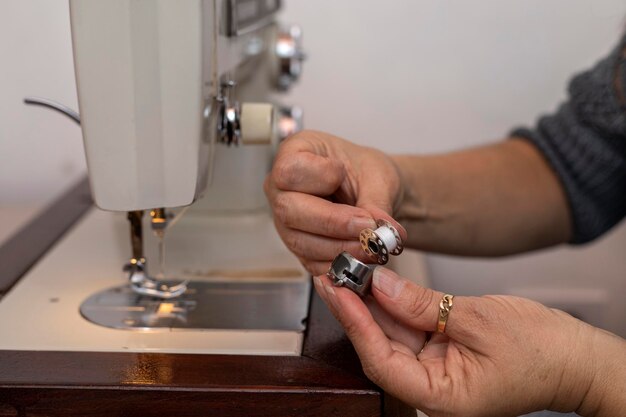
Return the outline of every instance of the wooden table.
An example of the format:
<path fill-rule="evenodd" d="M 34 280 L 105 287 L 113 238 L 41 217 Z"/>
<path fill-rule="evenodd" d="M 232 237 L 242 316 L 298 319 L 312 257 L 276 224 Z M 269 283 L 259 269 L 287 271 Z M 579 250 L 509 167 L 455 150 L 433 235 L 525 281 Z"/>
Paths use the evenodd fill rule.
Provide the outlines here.
<path fill-rule="evenodd" d="M 415 410 L 387 395 L 365 377 L 357 357 L 342 329 L 318 296 L 313 292 L 302 357 L 221 355 L 197 355 L 149 353 L 54 352 L 46 351 L 0 351 L 0 416 L 242 416 L 360 416 L 415 416 Z M 87 181 L 83 179 L 0 246 L 0 299 L 92 205 Z"/>

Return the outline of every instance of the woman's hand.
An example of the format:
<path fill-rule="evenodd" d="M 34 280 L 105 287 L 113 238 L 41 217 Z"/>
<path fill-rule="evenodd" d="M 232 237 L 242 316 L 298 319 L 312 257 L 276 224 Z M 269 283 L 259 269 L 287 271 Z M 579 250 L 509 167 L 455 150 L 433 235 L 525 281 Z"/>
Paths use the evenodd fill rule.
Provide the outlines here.
<path fill-rule="evenodd" d="M 515 416 L 536 410 L 576 411 L 582 415 L 618 415 L 626 409 L 626 401 L 622 391 L 626 384 L 626 342 L 622 339 L 592 327 L 560 311 L 551 309 L 530 300 L 509 296 L 454 297 L 444 334 L 434 333 L 426 345 L 427 335 L 435 330 L 442 293 L 420 287 L 379 266 L 374 273 L 372 295 L 363 300 L 347 289 L 334 287 L 325 276 L 315 277 L 316 289 L 345 329 L 360 358 L 366 375 L 391 394 L 431 416 Z"/>
<path fill-rule="evenodd" d="M 361 230 L 367 228 L 376 229 L 375 219 L 381 218 L 392 222 L 405 240 L 407 232 L 391 217 L 395 206 L 402 199 L 402 187 L 398 170 L 390 158 L 380 151 L 357 145 L 328 134 L 312 131 L 303 131 L 286 140 L 280 147 L 272 170 L 265 182 L 265 191 L 273 211 L 276 228 L 288 248 L 297 256 L 308 271 L 315 275 L 326 272 L 331 261 L 344 250 L 363 260 L 364 253 L 360 248 L 358 237 Z"/>
<path fill-rule="evenodd" d="M 475 256 L 498 256 L 527 251 L 568 241 L 572 233 L 570 212 L 566 197 L 558 179 L 539 150 L 527 141 L 514 139 L 479 148 L 439 155 L 399 155 L 391 157 L 374 149 L 360 146 L 328 134 L 312 131 L 304 131 L 293 136 L 281 145 L 272 171 L 265 182 L 265 190 L 274 214 L 275 223 L 281 238 L 313 275 L 325 272 L 331 260 L 343 250 L 364 261 L 363 252 L 359 250 L 358 235 L 363 228 L 375 228 L 374 219 L 383 218 L 396 225 L 403 239 L 404 246 L 426 251 Z M 403 226 L 395 222 L 391 216 L 401 221 Z"/>

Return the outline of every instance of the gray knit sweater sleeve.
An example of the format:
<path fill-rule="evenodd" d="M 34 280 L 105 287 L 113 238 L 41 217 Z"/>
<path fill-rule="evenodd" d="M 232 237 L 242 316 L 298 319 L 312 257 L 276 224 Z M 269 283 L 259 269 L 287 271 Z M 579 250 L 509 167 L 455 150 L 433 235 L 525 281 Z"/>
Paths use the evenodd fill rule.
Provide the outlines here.
<path fill-rule="evenodd" d="M 590 241 L 604 233 L 626 216 L 626 35 L 610 55 L 601 61 L 593 68 L 574 77 L 568 87 L 569 99 L 552 115 L 541 117 L 534 129 L 520 128 L 513 131 L 511 135 L 531 140 L 545 156 L 559 177 L 566 193 L 572 213 L 574 234 L 571 243 L 578 244 Z"/>

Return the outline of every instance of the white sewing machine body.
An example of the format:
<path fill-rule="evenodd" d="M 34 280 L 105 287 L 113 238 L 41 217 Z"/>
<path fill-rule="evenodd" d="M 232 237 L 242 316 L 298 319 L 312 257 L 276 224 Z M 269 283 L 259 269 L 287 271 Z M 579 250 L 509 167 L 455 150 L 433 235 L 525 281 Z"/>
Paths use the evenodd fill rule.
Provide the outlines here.
<path fill-rule="evenodd" d="M 238 165 L 239 173 L 229 177 L 238 187 L 254 184 L 252 188 L 240 190 L 242 195 L 258 186 L 250 178 L 263 177 L 270 160 L 272 138 L 266 136 L 264 143 L 251 150 L 242 149 L 215 157 L 221 100 L 267 101 L 272 86 L 270 80 L 276 70 L 274 47 L 278 29 L 271 19 L 278 6 L 278 2 L 197 0 L 183 2 L 118 0 L 103 2 L 99 1 L 71 0 L 72 33 L 81 121 L 94 204 L 105 210 L 126 211 L 185 206 L 195 201 L 206 189 L 215 160 L 229 159 L 227 166 Z M 244 12 L 254 15 L 242 17 L 252 21 L 250 29 L 242 30 L 236 16 Z M 241 124 L 244 141 L 258 125 L 249 122 Z M 272 120 L 265 120 L 265 129 L 275 129 Z M 214 191 L 227 195 L 234 194 L 231 188 Z M 242 209 L 241 201 L 236 201 L 231 208 Z M 215 194 L 213 201 L 225 196 Z M 259 171 L 245 171 L 250 167 Z M 252 157 L 264 163 L 253 162 Z"/>
<path fill-rule="evenodd" d="M 83 135 L 93 197 L 96 205 L 107 210 L 126 211 L 188 205 L 194 201 L 198 189 L 204 188 L 211 141 L 203 138 L 203 108 L 211 106 L 211 97 L 217 94 L 216 87 L 210 85 L 210 76 L 216 74 L 209 61 L 206 88 L 203 84 L 203 57 L 211 61 L 211 51 L 203 51 L 203 5 L 201 1 L 169 2 L 165 1 L 127 2 L 72 1 L 70 6 L 76 75 Z M 214 25 L 213 19 L 208 19 L 207 25 Z M 212 32 L 208 26 L 207 37 Z"/>

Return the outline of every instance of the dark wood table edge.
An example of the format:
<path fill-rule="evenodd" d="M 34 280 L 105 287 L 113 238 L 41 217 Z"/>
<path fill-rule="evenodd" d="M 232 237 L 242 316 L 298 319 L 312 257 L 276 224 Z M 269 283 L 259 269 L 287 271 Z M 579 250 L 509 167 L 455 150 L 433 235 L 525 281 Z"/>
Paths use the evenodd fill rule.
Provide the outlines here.
<path fill-rule="evenodd" d="M 8 292 L 17 282 L 40 258 L 44 256 L 47 252 L 93 205 L 90 193 L 88 179 L 84 177 L 78 181 L 64 193 L 41 211 L 29 222 L 11 236 L 5 243 L 0 246 L 0 297 Z"/>
<path fill-rule="evenodd" d="M 16 389 L 38 391 L 50 389 L 96 390 L 124 392 L 130 390 L 152 391 L 231 392 L 264 393 L 268 392 L 313 393 L 373 395 L 378 397 L 386 410 L 385 415 L 414 415 L 410 408 L 387 396 L 366 378 L 362 371 L 358 358 L 340 326 L 314 291 L 310 301 L 309 324 L 305 333 L 302 356 L 286 357 L 266 356 L 217 355 L 115 352 L 25 351 L 0 351 L 0 404 L 5 393 Z M 0 247 L 0 296 L 7 293 L 47 252 L 58 240 L 74 226 L 93 205 L 87 178 L 83 178 L 41 212 Z M 244 368 L 247 378 L 233 378 L 241 373 Z"/>

